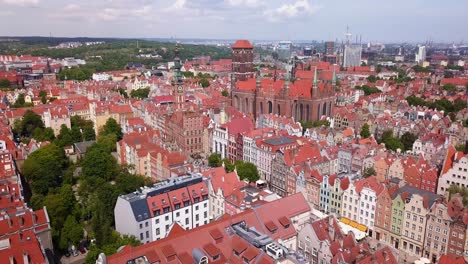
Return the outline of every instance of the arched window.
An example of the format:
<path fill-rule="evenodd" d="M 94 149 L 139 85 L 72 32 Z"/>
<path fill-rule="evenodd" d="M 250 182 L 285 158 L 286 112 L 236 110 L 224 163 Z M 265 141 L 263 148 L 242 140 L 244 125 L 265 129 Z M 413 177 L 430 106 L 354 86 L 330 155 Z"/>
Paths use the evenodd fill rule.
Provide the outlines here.
<path fill-rule="evenodd" d="M 263 114 L 263 102 L 260 102 L 260 114 Z"/>
<path fill-rule="evenodd" d="M 271 101 L 268 101 L 268 113 L 271 114 L 273 113 L 273 105 Z"/>
<path fill-rule="evenodd" d="M 318 104 L 317 109 L 317 120 L 320 120 L 321 114 L 321 106 L 322 105 Z"/>
<path fill-rule="evenodd" d="M 245 98 L 245 104 L 244 113 L 246 113 L 250 112 L 249 107 L 249 105 L 248 98 Z"/>
<path fill-rule="evenodd" d="M 323 110 L 322 115 L 326 115 L 325 116 L 327 115 L 327 110 L 326 112 L 327 108 L 327 104 L 326 101 L 323 105 Z"/>
<path fill-rule="evenodd" d="M 305 121 L 303 119 L 303 113 L 304 107 L 303 109 L 303 104 L 300 104 L 299 111 L 299 118 L 301 121 Z"/>
<path fill-rule="evenodd" d="M 278 104 L 277 107 L 277 114 L 280 115 L 281 115 L 280 106 L 280 104 Z"/>
<path fill-rule="evenodd" d="M 306 120 L 304 121 L 309 122 L 310 120 L 310 115 L 309 117 L 310 111 L 310 106 L 308 105 L 306 105 Z"/>

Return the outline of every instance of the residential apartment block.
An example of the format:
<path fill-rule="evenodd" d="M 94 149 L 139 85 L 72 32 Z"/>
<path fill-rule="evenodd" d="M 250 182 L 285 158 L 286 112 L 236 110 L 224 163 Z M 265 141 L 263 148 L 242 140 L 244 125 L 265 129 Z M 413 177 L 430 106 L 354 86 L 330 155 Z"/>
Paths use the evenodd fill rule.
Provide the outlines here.
<path fill-rule="evenodd" d="M 133 235 L 143 243 L 147 243 L 153 241 L 166 237 L 172 225 L 176 222 L 185 229 L 191 229 L 208 223 L 210 218 L 209 213 L 209 193 L 207 181 L 199 174 L 193 174 L 171 179 L 157 183 L 150 187 L 145 187 L 135 192 L 128 194 L 119 196 L 114 210 L 116 230 L 122 234 Z"/>

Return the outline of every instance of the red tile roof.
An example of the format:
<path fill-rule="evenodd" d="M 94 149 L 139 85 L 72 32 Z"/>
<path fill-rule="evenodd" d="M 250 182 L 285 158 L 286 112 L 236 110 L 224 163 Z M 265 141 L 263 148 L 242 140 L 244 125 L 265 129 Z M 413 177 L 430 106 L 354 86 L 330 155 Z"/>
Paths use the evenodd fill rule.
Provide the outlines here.
<path fill-rule="evenodd" d="M 233 49 L 252 49 L 254 48 L 252 44 L 247 40 L 237 40 L 232 46 Z"/>
<path fill-rule="evenodd" d="M 360 264 L 370 264 L 379 263 L 392 264 L 396 264 L 398 263 L 395 256 L 392 251 L 388 246 L 377 251 L 373 254 L 369 256 L 359 260 L 355 263 Z"/>

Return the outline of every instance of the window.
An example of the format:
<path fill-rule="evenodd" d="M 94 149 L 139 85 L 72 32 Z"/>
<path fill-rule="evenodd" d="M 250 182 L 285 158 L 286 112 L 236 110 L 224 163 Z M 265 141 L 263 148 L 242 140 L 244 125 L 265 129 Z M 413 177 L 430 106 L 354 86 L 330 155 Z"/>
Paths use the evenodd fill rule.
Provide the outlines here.
<path fill-rule="evenodd" d="M 195 219 L 197 221 L 199 221 L 199 216 L 200 215 L 196 214 Z"/>
<path fill-rule="evenodd" d="M 139 225 L 140 229 L 144 228 L 143 227 L 143 224 L 141 222 Z"/>
<path fill-rule="evenodd" d="M 165 216 L 165 221 L 169 221 L 169 216 L 167 216 L 169 215 Z"/>
<path fill-rule="evenodd" d="M 140 240 L 143 240 L 143 233 L 140 233 Z"/>
<path fill-rule="evenodd" d="M 149 238 L 149 231 L 146 231 L 146 238 Z"/>
<path fill-rule="evenodd" d="M 148 221 L 146 222 L 145 223 L 145 227 L 148 227 L 149 223 Z"/>

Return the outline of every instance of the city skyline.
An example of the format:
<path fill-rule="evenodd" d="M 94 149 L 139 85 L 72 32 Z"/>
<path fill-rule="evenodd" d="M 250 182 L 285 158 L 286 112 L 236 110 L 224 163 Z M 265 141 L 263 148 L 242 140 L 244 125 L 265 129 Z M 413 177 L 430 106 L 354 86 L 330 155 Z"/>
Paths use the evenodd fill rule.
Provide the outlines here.
<path fill-rule="evenodd" d="M 10 26 L 0 28 L 0 36 L 33 36 L 90 37 L 132 38 L 231 39 L 241 38 L 263 40 L 308 40 L 340 40 L 345 38 L 346 29 L 348 25 L 351 33 L 362 37 L 363 42 L 423 42 L 430 40 L 437 42 L 460 42 L 468 39 L 468 34 L 463 28 L 464 12 L 468 7 L 468 2 L 447 1 L 443 3 L 438 1 L 382 1 L 360 0 L 351 2 L 335 0 L 330 1 L 292 0 L 285 1 L 247 0 L 201 0 L 197 1 L 179 0 L 172 2 L 158 0 L 154 1 L 144 0 L 69 1 L 65 6 L 57 0 L 0 0 L 0 23 Z"/>

